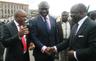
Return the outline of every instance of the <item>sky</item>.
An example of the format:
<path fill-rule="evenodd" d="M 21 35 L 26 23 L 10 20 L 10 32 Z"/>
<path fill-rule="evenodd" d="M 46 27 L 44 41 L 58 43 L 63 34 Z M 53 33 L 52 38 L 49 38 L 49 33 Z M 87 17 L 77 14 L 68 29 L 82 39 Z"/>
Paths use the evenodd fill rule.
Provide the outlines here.
<path fill-rule="evenodd" d="M 89 9 L 89 11 L 95 10 L 96 8 L 96 0 L 0 0 L 1 1 L 7 1 L 12 2 L 21 3 L 28 4 L 29 5 L 29 9 L 38 9 L 38 4 L 42 1 L 47 1 L 49 3 L 50 7 L 49 12 L 50 10 L 50 14 L 54 15 L 52 16 L 57 16 L 58 15 L 59 16 L 63 11 L 67 11 L 70 12 L 71 5 L 72 7 L 74 4 L 81 3 L 85 4 L 87 7 L 90 6 Z"/>

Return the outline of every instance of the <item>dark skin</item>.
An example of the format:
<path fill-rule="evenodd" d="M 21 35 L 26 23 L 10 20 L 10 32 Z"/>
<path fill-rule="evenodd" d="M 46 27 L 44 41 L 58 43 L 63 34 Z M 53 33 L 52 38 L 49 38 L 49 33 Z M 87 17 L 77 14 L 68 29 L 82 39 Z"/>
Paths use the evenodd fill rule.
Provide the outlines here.
<path fill-rule="evenodd" d="M 28 34 L 28 32 L 29 32 L 27 27 L 25 25 L 26 18 L 27 16 L 26 12 L 22 11 L 18 11 L 15 15 L 15 17 L 16 23 L 17 21 L 20 27 L 20 31 L 18 33 L 19 36 L 21 37 L 26 34 Z"/>
<path fill-rule="evenodd" d="M 62 21 L 63 22 L 67 22 L 68 20 L 68 14 L 69 16 L 68 12 L 63 12 L 61 17 Z"/>
<path fill-rule="evenodd" d="M 24 24 L 26 20 L 27 14 L 24 12 L 18 12 L 15 16 L 16 21 L 21 25 L 25 25 Z"/>
<path fill-rule="evenodd" d="M 49 13 L 49 9 L 44 7 L 45 8 L 41 7 L 43 8 L 39 8 L 39 12 L 41 16 L 42 15 L 44 17 L 46 17 Z"/>
<path fill-rule="evenodd" d="M 21 10 L 22 11 L 18 11 L 15 15 L 15 19 L 16 21 L 20 26 L 20 30 L 18 31 L 18 35 L 20 38 L 24 35 L 29 34 L 28 28 L 27 27 L 25 23 L 27 17 L 27 13 L 25 11 Z M 29 45 L 28 49 L 31 50 L 35 48 L 34 42 L 33 44 L 32 41 Z"/>
<path fill-rule="evenodd" d="M 95 20 L 96 18 L 96 10 L 94 11 L 92 11 L 88 13 L 88 16 L 93 20 Z"/>
<path fill-rule="evenodd" d="M 77 5 L 76 5 L 71 8 L 71 16 L 74 22 L 77 23 L 79 22 L 77 21 L 79 21 L 87 15 L 87 10 L 86 13 L 83 9 L 79 9 L 82 8 L 86 9 L 86 7 L 84 6 L 81 5 L 83 4 L 79 5 L 81 4 Z M 74 50 L 69 50 L 67 53 L 68 57 L 71 59 L 75 58 L 74 57 Z"/>
<path fill-rule="evenodd" d="M 79 23 L 77 22 L 79 21 L 87 15 L 87 11 L 85 6 L 82 4 L 76 4 L 78 5 L 74 5 L 71 9 L 71 16 L 75 23 Z M 74 54 L 75 50 L 70 50 L 68 51 L 67 52 L 68 58 L 73 59 L 74 59 Z M 56 52 L 57 52 L 54 47 L 49 47 L 49 53 Z M 81 9 L 82 8 L 84 9 Z M 57 48 L 57 50 L 58 50 L 58 49 Z"/>
<path fill-rule="evenodd" d="M 81 8 L 83 7 L 79 7 L 79 5 L 75 6 L 74 5 L 71 9 L 71 11 L 70 11 L 73 22 L 77 23 L 78 21 L 84 17 L 85 17 L 87 12 L 84 12 Z"/>
<path fill-rule="evenodd" d="M 49 13 L 49 6 L 48 6 L 45 4 L 44 4 L 40 6 L 39 9 L 39 13 L 42 17 L 46 18 L 46 17 Z M 47 47 L 44 52 L 44 53 L 49 54 L 51 54 L 49 52 L 49 48 Z"/>

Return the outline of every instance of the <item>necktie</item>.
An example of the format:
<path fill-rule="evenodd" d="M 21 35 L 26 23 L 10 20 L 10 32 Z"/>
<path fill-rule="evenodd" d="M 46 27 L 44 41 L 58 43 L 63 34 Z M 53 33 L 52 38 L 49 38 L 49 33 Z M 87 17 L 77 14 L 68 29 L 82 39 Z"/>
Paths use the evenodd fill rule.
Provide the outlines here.
<path fill-rule="evenodd" d="M 44 18 L 45 20 L 46 27 L 49 33 L 49 30 L 50 32 L 49 25 L 47 19 L 48 18 Z"/>
<path fill-rule="evenodd" d="M 22 39 L 23 49 L 24 54 L 27 50 L 27 46 L 25 37 L 24 36 L 26 35 L 23 35 L 21 41 Z"/>
<path fill-rule="evenodd" d="M 76 34 L 76 32 L 78 27 L 78 23 L 74 24 L 74 26 L 72 28 L 72 32 L 75 36 Z"/>

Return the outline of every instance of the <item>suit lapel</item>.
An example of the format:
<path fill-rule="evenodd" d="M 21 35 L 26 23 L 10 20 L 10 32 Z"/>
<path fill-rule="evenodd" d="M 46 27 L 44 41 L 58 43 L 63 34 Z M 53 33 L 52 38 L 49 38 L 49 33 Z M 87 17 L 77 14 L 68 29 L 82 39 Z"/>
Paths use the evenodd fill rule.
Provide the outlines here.
<path fill-rule="evenodd" d="M 12 24 L 14 31 L 15 34 L 16 32 L 17 34 L 18 30 L 14 22 Z"/>
<path fill-rule="evenodd" d="M 59 22 L 59 31 L 61 32 L 59 32 L 62 37 L 63 37 L 63 33 L 62 24 L 63 23 Z"/>
<path fill-rule="evenodd" d="M 50 25 L 51 27 L 50 32 L 53 31 L 54 31 L 55 24 L 54 26 L 55 23 L 54 20 L 50 15 L 49 17 Z"/>
<path fill-rule="evenodd" d="M 47 29 L 45 25 L 46 25 L 42 18 L 40 17 L 42 16 L 38 16 L 37 22 L 38 28 L 40 28 L 41 31 L 47 32 Z"/>
<path fill-rule="evenodd" d="M 14 22 L 14 21 L 11 22 L 9 22 L 11 23 L 7 26 L 11 28 L 9 29 L 11 33 L 11 35 L 13 35 L 17 33 L 18 31 L 16 26 Z"/>
<path fill-rule="evenodd" d="M 87 18 L 81 26 L 77 33 L 77 35 L 81 33 L 86 29 L 88 20 Z"/>

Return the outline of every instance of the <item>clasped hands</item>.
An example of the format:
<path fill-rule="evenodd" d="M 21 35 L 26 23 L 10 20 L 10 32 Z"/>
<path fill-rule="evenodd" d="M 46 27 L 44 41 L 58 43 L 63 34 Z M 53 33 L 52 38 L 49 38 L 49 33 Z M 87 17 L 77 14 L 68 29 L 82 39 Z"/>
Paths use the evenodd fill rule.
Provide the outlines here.
<path fill-rule="evenodd" d="M 56 51 L 54 47 L 47 47 L 44 52 L 45 53 L 49 55 L 54 54 L 52 53 L 56 53 Z"/>
<path fill-rule="evenodd" d="M 51 55 L 52 54 L 57 52 L 57 50 L 53 47 L 47 47 L 44 52 L 47 54 Z M 74 58 L 74 50 L 68 50 L 66 53 L 69 58 L 72 59 Z"/>

